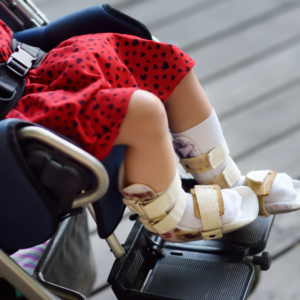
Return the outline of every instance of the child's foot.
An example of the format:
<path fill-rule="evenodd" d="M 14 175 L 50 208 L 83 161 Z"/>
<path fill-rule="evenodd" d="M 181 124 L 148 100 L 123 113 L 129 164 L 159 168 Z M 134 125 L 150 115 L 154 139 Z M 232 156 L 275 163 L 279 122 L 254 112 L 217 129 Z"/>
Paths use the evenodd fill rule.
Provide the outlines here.
<path fill-rule="evenodd" d="M 220 216 L 222 224 L 226 224 L 236 220 L 240 219 L 241 215 L 241 211 L 242 197 L 237 191 L 228 189 L 227 190 L 221 190 L 224 206 L 224 213 Z M 178 226 L 202 229 L 203 228 L 201 219 L 195 217 L 193 196 L 189 193 L 186 193 L 187 197 L 187 201 L 185 211 L 178 225 Z"/>
<path fill-rule="evenodd" d="M 245 184 L 245 176 L 241 176 L 241 174 L 234 162 L 229 156 L 229 151 L 226 143 L 224 139 L 221 127 L 214 110 L 210 117 L 203 122 L 192 128 L 180 133 L 173 134 L 174 139 L 173 143 L 175 152 L 179 155 L 181 163 L 187 172 L 191 173 L 199 184 L 218 184 L 222 189 L 240 186 L 247 185 L 253 190 L 257 190 L 257 184 L 254 179 L 252 184 Z M 260 205 L 260 214 L 267 216 L 270 214 L 285 213 L 300 209 L 300 181 L 292 180 L 287 174 L 277 174 L 272 184 L 266 176 L 261 183 L 261 191 L 256 193 L 258 197 Z M 268 189 L 264 186 L 268 181 Z"/>
<path fill-rule="evenodd" d="M 171 185 L 165 192 L 156 194 L 149 186 L 141 184 L 133 184 L 123 188 L 127 185 L 120 184 L 119 188 L 124 197 L 123 201 L 133 212 L 137 213 L 141 216 L 140 220 L 148 230 L 158 234 L 163 239 L 173 242 L 180 242 L 193 241 L 201 239 L 207 239 L 220 238 L 224 234 L 241 228 L 251 223 L 256 219 L 258 212 L 258 205 L 255 193 L 249 187 L 239 187 L 228 190 L 221 190 L 219 186 L 202 186 L 196 185 L 191 191 L 191 193 L 186 193 L 181 186 L 181 180 L 178 174 Z"/>
<path fill-rule="evenodd" d="M 265 210 L 269 214 L 276 214 L 289 212 L 300 209 L 300 201 L 299 197 L 300 193 L 299 190 L 300 182 L 297 180 L 293 180 L 290 176 L 285 173 L 277 173 L 272 184 L 269 195 L 264 197 L 263 202 Z M 235 187 L 244 185 L 247 181 L 245 176 L 241 176 L 241 177 L 235 185 Z M 262 212 L 261 212 L 262 215 L 268 215 Z"/>

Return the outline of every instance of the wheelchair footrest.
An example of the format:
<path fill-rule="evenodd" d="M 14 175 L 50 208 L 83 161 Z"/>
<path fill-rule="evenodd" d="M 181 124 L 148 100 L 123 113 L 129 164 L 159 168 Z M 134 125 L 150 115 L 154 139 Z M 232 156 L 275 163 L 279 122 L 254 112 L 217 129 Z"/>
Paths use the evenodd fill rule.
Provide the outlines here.
<path fill-rule="evenodd" d="M 155 267 L 149 279 L 144 291 L 151 294 L 163 296 L 172 299 L 188 299 L 192 300 L 205 299 L 205 300 L 243 299 L 248 292 L 253 279 L 253 267 L 247 263 L 243 262 L 234 263 L 236 262 L 218 261 L 220 257 L 203 257 L 204 260 L 200 260 L 185 258 L 183 253 L 182 257 L 170 256 L 163 258 L 157 262 Z"/>
<path fill-rule="evenodd" d="M 264 249 L 273 220 L 269 218 L 258 219 L 252 227 L 241 229 L 247 231 L 237 234 L 236 239 L 232 236 L 213 241 L 203 241 L 175 244 L 164 241 L 143 228 L 142 224 L 137 220 L 124 246 L 126 253 L 124 257 L 116 260 L 109 276 L 108 281 L 112 286 L 114 292 L 119 300 L 167 299 L 204 300 L 214 299 L 231 300 L 246 299 L 254 282 L 255 272 L 253 265 L 247 262 L 246 258 L 252 248 L 254 252 Z M 247 233 L 251 234 L 252 230 L 259 231 L 258 238 L 254 238 L 255 242 L 249 242 L 245 237 Z M 262 226 L 262 233 L 257 229 Z"/>
<path fill-rule="evenodd" d="M 256 220 L 247 226 L 241 229 L 225 235 L 223 237 L 221 240 L 225 243 L 229 243 L 237 245 L 242 245 L 250 249 L 248 254 L 256 254 L 264 250 L 266 246 L 267 242 L 275 217 L 274 215 L 267 218 L 260 216 L 257 217 Z"/>

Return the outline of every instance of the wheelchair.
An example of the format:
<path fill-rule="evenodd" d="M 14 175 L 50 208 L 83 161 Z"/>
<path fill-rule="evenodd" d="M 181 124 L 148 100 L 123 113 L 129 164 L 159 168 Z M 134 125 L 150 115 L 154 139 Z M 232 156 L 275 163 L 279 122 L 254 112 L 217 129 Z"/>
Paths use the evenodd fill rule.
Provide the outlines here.
<path fill-rule="evenodd" d="M 255 280 L 255 265 L 266 271 L 270 268 L 271 256 L 264 251 L 275 216 L 267 218 L 259 217 L 251 224 L 244 228 L 226 235 L 221 239 L 174 244 L 166 241 L 146 230 L 140 222 L 136 220 L 125 244 L 121 245 L 113 234 L 122 218 L 125 207 L 117 187 L 118 173 L 126 150 L 126 146 L 115 146 L 107 158 L 99 162 L 65 137 L 56 134 L 38 125 L 14 119 L 0 121 L 0 170 L 2 205 L 0 220 L 1 228 L 8 228 L 0 231 L 0 298 L 12 300 L 15 287 L 27 299 L 39 300 L 58 299 L 87 299 L 95 276 L 95 268 L 91 254 L 86 218 L 86 206 L 96 222 L 99 237 L 106 240 L 116 259 L 107 280 L 119 300 L 138 299 L 185 299 L 189 300 L 212 299 L 233 300 L 246 299 L 251 291 Z M 14 37 L 20 42 L 48 51 L 64 40 L 73 36 L 99 32 L 114 32 L 130 34 L 146 39 L 154 39 L 144 25 L 108 5 L 100 5 L 82 10 L 49 23 L 45 17 L 29 0 L 19 1 L 13 5 L 7 0 L 1 0 L 0 5 L 0 16 L 14 32 Z M 33 278 L 23 271 L 9 256 L 19 249 L 31 247 L 45 241 L 51 239 L 35 270 Z M 193 179 L 182 178 L 183 188 L 188 191 L 195 183 Z M 138 219 L 136 215 L 132 215 L 130 219 Z"/>

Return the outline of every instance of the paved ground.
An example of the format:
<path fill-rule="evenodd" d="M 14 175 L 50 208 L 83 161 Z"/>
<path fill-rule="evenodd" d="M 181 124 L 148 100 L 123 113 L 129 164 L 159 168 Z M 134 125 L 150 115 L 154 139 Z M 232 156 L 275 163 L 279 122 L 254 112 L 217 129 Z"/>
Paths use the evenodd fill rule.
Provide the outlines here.
<path fill-rule="evenodd" d="M 153 0 L 112 0 L 106 2 L 146 24 L 154 36 L 162 41 L 178 45 L 196 61 L 195 71 L 199 79 L 219 116 L 232 155 L 243 173 L 253 169 L 275 169 L 281 172 L 286 172 L 295 178 L 300 178 L 299 158 L 300 148 L 300 120 L 299 116 L 300 76 L 300 1 L 274 0 Z M 293 300 L 300 299 L 300 249 L 299 245 L 300 237 L 299 225 L 300 213 L 294 213 L 289 215 L 281 215 L 275 221 L 267 250 L 276 257 L 270 270 L 263 274 L 258 287 L 250 299 L 260 299 Z M 96 0 L 79 1 L 75 0 L 35 0 L 35 2 L 48 17 L 50 21 L 73 11 L 99 4 Z M 95 288 L 105 284 L 109 271 L 114 259 L 103 241 L 93 234 L 92 241 L 96 259 L 98 272 Z M 116 299 L 108 287 L 90 300 L 109 300 Z M 123 241 L 131 225 L 126 217 L 118 230 L 117 234 Z"/>

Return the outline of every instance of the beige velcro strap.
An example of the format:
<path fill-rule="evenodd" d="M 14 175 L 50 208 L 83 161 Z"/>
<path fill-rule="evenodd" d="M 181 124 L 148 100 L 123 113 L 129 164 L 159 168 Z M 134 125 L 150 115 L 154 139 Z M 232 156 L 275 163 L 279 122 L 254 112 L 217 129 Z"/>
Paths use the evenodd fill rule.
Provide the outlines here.
<path fill-rule="evenodd" d="M 216 193 L 217 197 L 219 213 L 219 216 L 221 216 L 224 214 L 225 210 L 223 199 L 220 186 L 216 185 L 212 185 L 212 186 Z M 191 193 L 193 197 L 194 207 L 195 217 L 201 219 L 201 214 L 199 208 L 197 199 L 195 191 L 195 189 L 190 189 L 190 193 Z"/>
<path fill-rule="evenodd" d="M 129 200 L 124 197 L 123 202 L 126 206 L 128 206 L 131 211 L 138 214 L 142 217 L 146 219 L 158 219 L 163 217 L 167 215 L 166 212 L 172 205 L 175 201 L 180 193 L 181 187 L 181 179 L 179 173 L 177 172 L 174 180 L 168 190 L 158 197 L 152 200 L 148 201 L 137 201 Z"/>
<path fill-rule="evenodd" d="M 132 200 L 131 200 L 124 198 L 123 197 L 123 202 L 132 212 L 137 214 L 142 215 L 144 214 L 143 210 L 141 209 L 139 203 L 137 206 L 137 203 Z"/>
<path fill-rule="evenodd" d="M 150 231 L 155 233 L 162 234 L 174 229 L 181 219 L 185 210 L 186 204 L 186 195 L 185 191 L 181 188 L 178 198 L 174 206 L 168 214 L 164 217 L 160 219 L 149 220 L 142 217 L 138 220 L 144 224 L 145 228 Z"/>
<path fill-rule="evenodd" d="M 196 185 L 194 188 L 196 196 L 198 206 L 201 213 L 201 220 L 203 227 L 201 231 L 202 236 L 204 240 L 208 240 L 222 237 L 223 226 L 222 225 L 219 212 L 218 200 L 218 196 L 216 190 L 213 186 L 204 186 Z"/>
<path fill-rule="evenodd" d="M 241 172 L 240 171 L 233 160 L 230 161 L 230 162 L 221 174 L 220 174 L 212 180 L 209 182 L 205 184 L 208 185 L 212 185 L 216 184 L 220 186 L 222 189 L 225 188 L 231 188 L 238 180 L 241 176 Z"/>
<path fill-rule="evenodd" d="M 202 155 L 195 158 L 192 158 L 180 159 L 180 162 L 185 170 L 189 173 L 195 173 L 197 174 L 202 173 L 208 171 L 217 167 L 223 162 L 226 160 L 229 155 L 229 149 L 225 140 L 224 138 L 223 140 L 217 147 L 210 151 Z"/>
<path fill-rule="evenodd" d="M 270 193 L 272 186 L 273 183 L 277 173 L 276 171 L 268 170 L 265 170 L 261 171 L 250 171 L 247 175 L 243 186 L 247 186 L 253 190 L 257 196 L 259 201 L 259 214 L 265 216 L 270 216 L 270 215 L 265 209 L 264 201 L 264 197 L 268 196 Z"/>
<path fill-rule="evenodd" d="M 143 211 L 148 218 L 152 219 L 156 218 L 166 212 L 171 206 L 175 201 L 180 193 L 181 189 L 182 189 L 181 185 L 181 181 L 179 173 L 177 172 L 175 179 L 172 184 L 167 191 L 166 191 L 161 195 L 149 203 L 149 202 L 144 203 L 143 202 L 141 207 Z"/>

